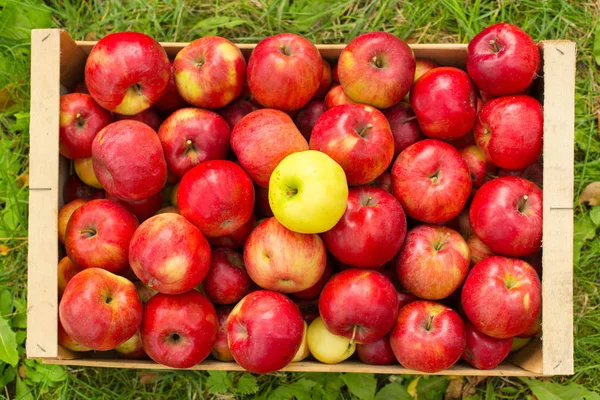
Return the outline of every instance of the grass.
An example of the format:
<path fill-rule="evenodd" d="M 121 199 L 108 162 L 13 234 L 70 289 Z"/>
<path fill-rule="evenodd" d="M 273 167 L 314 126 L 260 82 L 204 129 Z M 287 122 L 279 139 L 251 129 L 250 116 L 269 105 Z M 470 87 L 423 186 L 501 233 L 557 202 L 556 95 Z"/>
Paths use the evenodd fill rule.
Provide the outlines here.
<path fill-rule="evenodd" d="M 413 43 L 466 42 L 487 25 L 502 21 L 510 22 L 520 26 L 536 39 L 570 39 L 577 42 L 575 203 L 577 219 L 588 221 L 589 210 L 577 203 L 578 194 L 588 183 L 600 180 L 600 146 L 596 114 L 600 107 L 598 71 L 592 55 L 595 25 L 600 15 L 600 7 L 596 1 L 571 2 L 564 0 L 485 1 L 481 0 L 365 1 L 278 0 L 274 1 L 242 0 L 208 2 L 139 0 L 67 1 L 51 0 L 46 2 L 52 11 L 43 11 L 29 22 L 18 19 L 30 11 L 21 2 L 0 0 L 0 87 L 8 94 L 14 104 L 0 113 L 0 263 L 0 285 L 11 288 L 12 299 L 25 300 L 27 228 L 28 75 L 26 35 L 28 28 L 50 26 L 66 28 L 75 39 L 95 40 L 110 32 L 133 30 L 145 32 L 162 41 L 190 41 L 201 36 L 217 34 L 238 42 L 254 42 L 278 32 L 295 32 L 317 43 L 343 43 L 366 31 L 385 30 Z M 244 392 L 217 394 L 220 383 L 231 389 L 241 380 L 241 374 L 214 375 L 198 372 L 174 372 L 155 374 L 144 372 L 82 368 L 69 368 L 68 374 L 55 382 L 34 385 L 33 394 L 44 398 L 78 398 L 165 399 L 214 397 L 224 399 L 242 397 Z M 553 379 L 563 385 L 574 382 L 600 392 L 600 295 L 597 288 L 600 277 L 600 242 L 593 227 L 586 232 L 591 240 L 584 242 L 580 256 L 575 266 L 575 375 Z M 524 383 L 516 379 L 490 378 L 484 381 L 462 381 L 462 387 L 475 386 L 484 398 L 525 398 L 530 392 Z M 279 374 L 257 377 L 259 393 L 274 393 L 273 389 L 308 385 L 304 374 Z M 414 378 L 377 376 L 377 387 L 398 382 L 408 383 Z M 14 396 L 14 386 L 4 388 L 6 396 Z M 16 22 L 23 30 L 7 29 Z M 576 235 L 584 235 L 580 227 L 576 224 Z M 350 398 L 349 391 L 343 390 L 341 396 Z M 340 378 L 330 375 L 330 384 Z M 334 385 L 329 393 L 337 392 Z"/>

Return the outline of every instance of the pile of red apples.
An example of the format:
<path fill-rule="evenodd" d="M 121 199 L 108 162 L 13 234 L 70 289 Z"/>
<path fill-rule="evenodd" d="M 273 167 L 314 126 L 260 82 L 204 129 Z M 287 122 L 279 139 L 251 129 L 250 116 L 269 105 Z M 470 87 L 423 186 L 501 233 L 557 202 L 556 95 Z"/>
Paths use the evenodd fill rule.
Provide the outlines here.
<path fill-rule="evenodd" d="M 60 100 L 60 154 L 73 161 L 74 174 L 65 183 L 57 233 L 67 255 L 58 264 L 59 344 L 75 352 L 114 350 L 127 358 L 146 358 L 174 368 L 189 368 L 210 357 L 236 363 L 255 374 L 273 372 L 310 357 L 330 365 L 354 357 L 369 365 L 397 364 L 416 371 L 435 372 L 449 368 L 461 359 L 479 369 L 491 369 L 541 331 L 542 152 L 543 112 L 530 87 L 540 69 L 540 53 L 533 39 L 515 25 L 500 23 L 483 30 L 469 43 L 465 70 L 417 58 L 402 40 L 384 31 L 362 34 L 345 46 L 333 67 L 309 40 L 294 34 L 280 34 L 261 40 L 246 60 L 236 45 L 221 37 L 201 37 L 180 50 L 172 62 L 158 42 L 142 33 L 117 33 L 106 36 L 93 47 L 85 64 L 85 78 Z"/>

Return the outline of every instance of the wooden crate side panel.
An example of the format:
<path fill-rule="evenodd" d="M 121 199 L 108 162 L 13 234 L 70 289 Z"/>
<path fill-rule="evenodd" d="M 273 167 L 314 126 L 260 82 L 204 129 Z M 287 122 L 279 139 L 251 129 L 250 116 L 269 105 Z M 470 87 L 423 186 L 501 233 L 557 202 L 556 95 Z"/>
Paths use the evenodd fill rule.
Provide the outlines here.
<path fill-rule="evenodd" d="M 541 42 L 544 65 L 544 160 L 543 171 L 544 177 L 543 222 L 543 286 L 542 291 L 543 305 L 542 318 L 543 374 L 548 375 L 574 374 L 573 347 L 573 209 L 574 155 L 574 103 L 575 81 L 575 43 L 566 41 Z"/>

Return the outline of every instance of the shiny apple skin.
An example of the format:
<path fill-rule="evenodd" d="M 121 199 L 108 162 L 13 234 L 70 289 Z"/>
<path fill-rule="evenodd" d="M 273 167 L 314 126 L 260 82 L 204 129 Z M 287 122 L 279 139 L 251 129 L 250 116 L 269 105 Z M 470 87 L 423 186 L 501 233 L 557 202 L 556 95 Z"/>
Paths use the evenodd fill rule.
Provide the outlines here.
<path fill-rule="evenodd" d="M 129 244 L 132 237 L 139 224 L 137 218 L 124 207 L 110 200 L 101 199 L 88 202 L 76 210 L 72 215 L 67 226 L 65 241 L 66 252 L 71 260 L 81 268 L 100 268 L 117 273 L 128 266 L 128 260 Z"/>
<path fill-rule="evenodd" d="M 332 69 L 330 63 L 323 59 L 323 72 L 319 86 L 315 94 L 312 99 L 324 99 L 324 98 L 333 84 Z"/>
<path fill-rule="evenodd" d="M 531 326 L 539 314 L 541 307 L 541 284 L 535 269 L 520 259 L 496 256 L 492 256 L 481 261 L 473 267 L 464 283 L 461 295 L 461 303 L 466 315 L 478 330 L 487 335 L 499 339 L 511 337 L 521 334 Z"/>
<path fill-rule="evenodd" d="M 488 336 L 477 330 L 470 321 L 466 321 L 465 324 L 467 343 L 465 351 L 461 358 L 468 363 L 477 369 L 486 370 L 494 368 L 502 362 L 509 354 L 513 343 L 513 338 L 498 339 Z"/>
<path fill-rule="evenodd" d="M 476 193 L 470 206 L 469 219 L 474 233 L 495 253 L 508 256 L 519 257 L 531 254 L 539 250 L 541 246 L 542 234 L 542 208 L 543 194 L 541 189 L 532 182 L 519 177 L 502 177 L 490 181 L 483 185 Z"/>
<path fill-rule="evenodd" d="M 238 98 L 226 106 L 216 111 L 225 119 L 229 127 L 230 131 L 232 131 L 240 120 L 245 116 L 253 111 L 255 111 L 258 109 L 255 105 L 243 98 Z"/>
<path fill-rule="evenodd" d="M 95 44 L 87 58 L 85 69 L 85 82 L 90 94 L 99 105 L 108 110 L 126 115 L 135 115 L 150 107 L 161 98 L 165 91 L 170 77 L 170 64 L 166 53 L 162 46 L 150 36 L 141 33 L 131 32 L 121 32 L 107 35 Z"/>
<path fill-rule="evenodd" d="M 307 39 L 292 33 L 283 33 L 262 39 L 253 50 L 248 63 L 248 86 L 255 99 L 264 107 L 288 111 L 298 110 L 309 102 L 319 88 L 323 72 L 323 61 L 317 48 Z"/>
<path fill-rule="evenodd" d="M 68 178 L 63 187 L 63 199 L 65 204 L 69 203 L 76 199 L 91 200 L 97 199 L 101 199 L 105 198 L 106 192 L 102 189 L 97 189 L 82 182 L 76 175 L 73 175 Z"/>
<path fill-rule="evenodd" d="M 254 187 L 250 178 L 242 168 L 233 162 L 224 160 L 210 160 L 202 163 L 193 168 L 182 177 L 177 194 L 177 202 L 180 213 L 201 230 L 204 235 L 216 237 L 229 234 L 237 230 L 252 217 L 254 205 Z"/>
<path fill-rule="evenodd" d="M 523 169 L 535 163 L 542 153 L 543 137 L 543 111 L 542 106 L 537 100 L 529 96 L 521 95 L 519 96 L 507 96 L 494 99 L 486 103 L 478 115 L 474 130 L 474 134 L 477 145 L 483 152 L 486 158 L 495 165 L 501 168 L 516 170 Z"/>
<path fill-rule="evenodd" d="M 207 298 L 197 291 L 193 290 L 177 295 L 158 294 L 152 297 L 146 305 L 143 320 L 140 328 L 145 352 L 156 362 L 174 368 L 189 368 L 203 361 L 211 352 L 216 342 L 218 330 L 217 314 L 214 307 Z"/>
<path fill-rule="evenodd" d="M 474 127 L 477 112 L 476 110 L 477 96 L 475 87 L 465 72 L 453 67 L 438 67 L 429 71 L 416 81 L 411 90 L 410 97 L 411 105 L 417 117 L 422 133 L 426 136 L 433 139 L 454 139 L 464 136 Z"/>
<path fill-rule="evenodd" d="M 232 310 L 227 321 L 228 341 L 231 353 L 238 364 L 243 368 L 253 373 L 263 374 L 280 370 L 292 361 L 300 346 L 303 338 L 304 322 L 297 306 L 285 295 L 271 291 L 262 290 L 251 293 L 244 297 Z"/>
<path fill-rule="evenodd" d="M 371 365 L 389 365 L 396 364 L 397 360 L 390 345 L 390 340 L 388 334 L 382 338 L 374 342 L 366 344 L 357 344 L 356 351 L 359 358 L 363 363 Z"/>
<path fill-rule="evenodd" d="M 384 190 L 379 188 L 366 186 L 349 189 L 347 209 L 338 223 L 330 230 L 321 234 L 326 246 L 333 256 L 343 263 L 362 268 L 372 268 L 380 266 L 390 261 L 398 252 L 402 246 L 407 233 L 406 216 L 398 200 L 393 196 Z"/>
<path fill-rule="evenodd" d="M 205 295 L 215 304 L 227 305 L 235 303 L 249 293 L 252 282 L 246 271 L 242 254 L 232 249 L 213 249 L 210 268 L 202 283 Z"/>
<path fill-rule="evenodd" d="M 488 27 L 475 36 L 470 42 L 467 51 L 466 66 L 469 74 L 479 89 L 492 95 L 499 96 L 514 94 L 518 93 L 528 88 L 535 78 L 540 67 L 540 52 L 534 40 L 526 33 L 516 26 L 508 23 L 498 23 Z"/>
<path fill-rule="evenodd" d="M 92 143 L 97 133 L 104 127 L 112 122 L 112 117 L 109 112 L 105 110 L 96 103 L 90 95 L 79 93 L 70 93 L 60 97 L 59 148 L 60 154 L 70 159 L 87 158 L 92 156 Z"/>
<path fill-rule="evenodd" d="M 233 307 L 219 307 L 216 311 L 217 315 L 218 327 L 218 331 L 217 335 L 216 342 L 211 352 L 212 356 L 218 360 L 224 362 L 228 362 L 235 361 L 229 349 L 227 333 L 227 320 L 230 313 Z"/>
<path fill-rule="evenodd" d="M 90 351 L 91 349 L 81 345 L 71 338 L 65 331 L 59 319 L 58 320 L 58 330 L 57 334 L 58 338 L 58 345 L 62 346 L 71 351 L 84 352 Z"/>
<path fill-rule="evenodd" d="M 429 301 L 416 301 L 405 306 L 399 311 L 396 323 L 390 334 L 390 343 L 397 360 L 406 368 L 428 373 L 433 373 L 449 368 L 459 360 L 466 347 L 466 336 L 464 323 L 457 312 L 441 304 Z M 426 329 L 430 323 L 430 330 Z"/>
<path fill-rule="evenodd" d="M 410 230 L 407 235 L 403 246 L 398 256 L 397 272 L 400 284 L 411 293 L 420 298 L 430 300 L 441 300 L 451 295 L 461 285 L 468 273 L 470 261 L 470 251 L 466 242 L 459 233 L 446 227 L 431 225 L 420 225 Z"/>
<path fill-rule="evenodd" d="M 160 116 L 153 108 L 149 108 L 138 114 L 132 115 L 126 115 L 116 114 L 115 121 L 126 120 L 133 120 L 138 121 L 144 123 L 150 127 L 157 132 L 162 122 L 162 118 Z"/>
<path fill-rule="evenodd" d="M 176 110 L 180 108 L 188 107 L 189 105 L 178 93 L 174 78 L 173 67 L 173 63 L 171 60 L 170 65 L 170 77 L 166 89 L 164 93 L 160 98 L 152 107 L 163 113 L 171 113 Z"/>
<path fill-rule="evenodd" d="M 193 167 L 204 161 L 216 159 L 226 159 L 229 151 L 230 130 L 226 121 L 218 114 L 212 111 L 195 108 L 183 108 L 172 113 L 163 123 L 158 131 L 158 136 L 163 148 L 168 169 L 178 176 L 182 176 Z"/>
<path fill-rule="evenodd" d="M 117 198 L 113 196 L 109 193 L 107 195 L 107 199 L 114 201 L 122 205 L 126 208 L 137 217 L 140 222 L 144 221 L 156 214 L 162 205 L 162 199 L 159 192 L 156 194 L 145 199 L 128 201 L 130 200 L 122 200 Z"/>
<path fill-rule="evenodd" d="M 294 121 L 298 129 L 307 141 L 309 141 L 311 136 L 312 131 L 316 122 L 326 111 L 327 107 L 324 101 L 320 100 L 311 100 L 309 103 L 299 110 L 294 119 Z"/>
<path fill-rule="evenodd" d="M 293 293 L 293 297 L 302 300 L 312 300 L 318 298 L 323 288 L 332 275 L 334 271 L 333 266 L 333 262 L 331 257 L 327 257 L 327 261 L 325 267 L 325 269 L 319 280 L 312 286 L 304 290 L 297 292 Z"/>
<path fill-rule="evenodd" d="M 394 148 L 394 139 L 388 122 L 383 113 L 370 106 L 364 105 L 342 105 L 326 111 L 317 121 L 312 132 L 309 145 L 311 150 L 317 150 L 326 153 L 344 169 L 349 187 L 367 184 L 383 173 L 389 166 L 393 160 Z"/>
<path fill-rule="evenodd" d="M 384 110 L 383 113 L 388 120 L 394 139 L 394 158 L 396 158 L 400 152 L 409 146 L 421 140 L 425 139 L 425 137 L 421 132 L 418 122 L 410 104 L 405 102 L 401 102 L 396 105 Z"/>
<path fill-rule="evenodd" d="M 342 87 L 339 84 L 332 87 L 328 92 L 325 98 L 326 109 L 329 109 L 339 105 L 350 104 L 359 104 L 351 99 L 344 91 Z"/>
<path fill-rule="evenodd" d="M 59 305 L 59 317 L 66 333 L 79 344 L 93 350 L 102 351 L 110 350 L 133 336 L 138 329 L 142 320 L 142 305 L 134 285 L 129 280 L 102 269 L 96 268 L 89 268 L 75 275 L 69 282 L 66 287 Z"/>
<path fill-rule="evenodd" d="M 218 248 L 238 249 L 243 247 L 248 237 L 254 228 L 256 223 L 256 218 L 253 214 L 249 220 L 236 230 L 226 235 L 221 236 L 217 237 L 206 237 L 209 242 L 213 247 Z"/>
<path fill-rule="evenodd" d="M 398 199 L 407 215 L 422 222 L 431 223 L 438 223 L 447 221 L 457 216 L 464 207 L 472 189 L 471 178 L 467 164 L 456 149 L 447 143 L 436 140 L 423 140 L 412 145 L 402 151 L 395 161 L 392 168 L 392 187 L 394 196 Z"/>
<path fill-rule="evenodd" d="M 319 312 L 327 329 L 332 333 L 352 339 L 358 343 L 371 343 L 385 336 L 394 325 L 398 309 L 398 300 L 396 290 L 390 280 L 382 274 L 376 271 L 352 268 L 341 272 L 331 277 L 323 289 L 319 299 Z"/>

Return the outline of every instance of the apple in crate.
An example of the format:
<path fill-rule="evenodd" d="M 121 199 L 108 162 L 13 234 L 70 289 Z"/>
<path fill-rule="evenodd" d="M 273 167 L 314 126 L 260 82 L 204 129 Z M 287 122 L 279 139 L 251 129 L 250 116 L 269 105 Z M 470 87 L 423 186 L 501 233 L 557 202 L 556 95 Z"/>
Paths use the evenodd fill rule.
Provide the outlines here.
<path fill-rule="evenodd" d="M 90 95 L 79 93 L 73 93 L 60 96 L 60 111 L 59 148 L 60 154 L 70 159 L 87 158 L 92 156 L 91 148 L 93 140 L 98 132 L 107 125 L 112 122 L 112 117 L 109 112 L 105 110 L 96 103 Z"/>
<path fill-rule="evenodd" d="M 464 354 L 462 355 L 462 359 L 476 368 L 485 370 L 494 368 L 502 362 L 509 354 L 513 343 L 513 338 L 496 339 L 486 335 L 476 329 L 470 321 L 466 321 L 465 325 L 467 342 Z"/>
<path fill-rule="evenodd" d="M 224 118 L 227 123 L 231 132 L 234 128 L 241 119 L 248 114 L 258 109 L 255 105 L 243 98 L 238 98 L 226 106 L 216 111 Z"/>
<path fill-rule="evenodd" d="M 433 373 L 447 369 L 456 363 L 464 352 L 466 347 L 466 335 L 464 323 L 458 313 L 450 308 L 438 303 L 427 301 L 416 301 L 405 306 L 399 311 L 396 323 L 390 334 L 390 343 L 397 360 L 406 368 L 427 373 Z"/>
<path fill-rule="evenodd" d="M 250 178 L 242 168 L 233 162 L 224 160 L 210 160 L 202 163 L 189 170 L 182 178 L 176 193 L 177 203 L 180 213 L 197 227 L 204 235 L 215 237 L 226 235 L 236 231 L 252 217 L 254 206 L 254 187 Z"/>
<path fill-rule="evenodd" d="M 288 114 L 281 111 L 270 109 L 260 109 L 247 115 L 239 121 L 231 134 L 231 147 L 241 165 L 257 185 L 263 187 L 268 187 L 270 178 L 273 171 L 284 158 L 293 153 L 308 150 L 308 144 Z"/>
<path fill-rule="evenodd" d="M 477 96 L 475 87 L 465 72 L 457 68 L 451 67 L 439 67 L 430 70 L 417 80 L 411 90 L 410 97 L 411 104 L 419 123 L 421 130 L 425 136 L 434 139 L 454 139 L 462 137 L 472 129 L 475 123 L 477 110 Z"/>
<path fill-rule="evenodd" d="M 160 192 L 166 182 L 167 176 L 167 167 L 161 143 L 155 131 L 147 125 L 138 121 L 125 120 L 112 123 L 103 129 L 96 135 L 92 148 L 93 169 L 103 187 L 115 197 L 125 200 L 139 200 L 148 198 Z"/>
<path fill-rule="evenodd" d="M 64 329 L 59 318 L 58 321 L 58 329 L 57 334 L 58 340 L 58 344 L 72 351 L 83 352 L 90 351 L 91 349 L 78 343 L 69 336 Z"/>
<path fill-rule="evenodd" d="M 364 186 L 349 189 L 348 204 L 343 216 L 334 228 L 322 234 L 323 239 L 327 248 L 335 258 L 342 262 L 356 267 L 367 268 L 378 267 L 390 261 L 398 252 L 403 245 L 406 234 L 406 216 L 398 200 L 386 191 L 380 188 Z"/>
<path fill-rule="evenodd" d="M 139 297 L 143 304 L 147 303 L 149 299 L 159 292 L 153 288 L 151 288 L 141 281 L 135 281 L 134 284 L 138 293 Z"/>
<path fill-rule="evenodd" d="M 410 104 L 405 102 L 401 102 L 396 105 L 387 109 L 383 110 L 383 112 L 389 123 L 394 139 L 394 158 L 396 158 L 400 152 L 409 146 L 425 138 L 420 129 L 418 122 Z"/>
<path fill-rule="evenodd" d="M 231 42 L 224 38 L 216 36 L 207 36 L 195 40 L 179 51 L 173 63 L 174 77 L 178 92 L 185 101 L 199 108 L 217 109 L 225 106 L 233 101 L 241 93 L 246 75 L 246 66 L 244 58 L 240 50 Z"/>
<path fill-rule="evenodd" d="M 108 193 L 107 195 L 107 199 L 114 201 L 122 205 L 126 208 L 137 217 L 140 222 L 144 221 L 156 214 L 162 205 L 162 199 L 160 193 L 157 193 L 145 199 L 137 200 L 124 200 L 116 198 L 112 194 Z"/>
<path fill-rule="evenodd" d="M 320 362 L 328 364 L 334 364 L 342 362 L 352 356 L 356 350 L 356 342 L 344 336 L 340 336 L 330 332 L 326 327 L 321 317 L 318 317 L 311 322 L 307 332 L 307 343 L 311 354 Z"/>
<path fill-rule="evenodd" d="M 168 169 L 177 175 L 182 176 L 193 167 L 206 160 L 227 158 L 229 150 L 230 131 L 227 122 L 218 114 L 211 111 L 195 108 L 183 108 L 172 113 L 163 123 L 158 131 L 158 135 L 164 151 Z"/>
<path fill-rule="evenodd" d="M 274 215 L 281 224 L 292 231 L 307 234 L 324 232 L 334 227 L 343 215 L 347 206 L 348 188 L 345 173 L 341 166 L 325 153 L 310 150 L 291 154 L 281 161 L 272 174 L 269 183 L 269 204 Z"/>
<path fill-rule="evenodd" d="M 114 349 L 117 353 L 125 358 L 130 359 L 143 359 L 148 357 L 144 349 L 140 331 L 138 330 L 133 336 L 124 342 L 119 345 Z"/>
<path fill-rule="evenodd" d="M 213 249 L 210 267 L 207 274 L 202 283 L 203 289 L 206 296 L 215 304 L 231 304 L 235 303 L 245 296 L 250 290 L 252 282 L 246 271 L 242 254 L 232 249 Z"/>
<path fill-rule="evenodd" d="M 471 178 L 467 164 L 458 151 L 450 145 L 442 141 L 429 139 L 417 142 L 401 152 L 394 162 L 392 169 L 392 187 L 394 196 L 398 199 L 407 215 L 422 222 L 431 223 L 440 223 L 450 220 L 458 215 L 465 205 L 472 189 Z"/>
<path fill-rule="evenodd" d="M 88 57 L 85 66 L 85 82 L 90 94 L 99 105 L 108 110 L 125 115 L 135 115 L 149 108 L 162 97 L 165 92 L 170 76 L 170 65 L 166 52 L 158 42 L 148 35 L 134 32 L 122 32 L 107 35 L 95 44 Z"/>
<path fill-rule="evenodd" d="M 449 296 L 460 287 L 468 273 L 470 262 L 470 251 L 466 242 L 458 232 L 445 227 L 433 225 L 420 225 L 410 230 L 407 235 L 403 246 L 398 256 L 397 271 L 400 284 L 411 293 L 420 298 L 430 300 L 440 300 Z"/>
<path fill-rule="evenodd" d="M 332 257 L 328 256 L 324 271 L 317 283 L 306 289 L 301 291 L 295 292 L 293 294 L 294 297 L 301 300 L 312 300 L 318 298 L 324 286 L 332 275 L 333 273 L 333 264 Z"/>
<path fill-rule="evenodd" d="M 152 107 L 163 113 L 171 113 L 176 110 L 182 108 L 189 106 L 183 99 L 179 94 L 175 83 L 173 67 L 173 62 L 170 62 L 170 77 L 166 88 L 164 94 L 160 98 Z"/>
<path fill-rule="evenodd" d="M 323 73 L 320 82 L 319 87 L 312 99 L 324 99 L 326 95 L 331 87 L 333 83 L 332 70 L 331 66 L 327 60 L 323 59 Z"/>
<path fill-rule="evenodd" d="M 519 259 L 497 256 L 492 256 L 481 261 L 472 268 L 462 288 L 461 301 L 465 313 L 476 329 L 489 336 L 500 339 L 512 337 L 521 334 L 531 326 L 539 315 L 541 307 L 541 284 L 535 269 L 525 262 Z"/>
<path fill-rule="evenodd" d="M 191 290 L 182 294 L 172 295 L 159 293 L 151 298 L 146 305 L 143 320 L 140 328 L 144 350 L 155 362 L 174 368 L 189 368 L 203 361 L 211 352 L 216 342 L 218 330 L 217 314 L 214 307 L 206 297 L 196 290 Z"/>
<path fill-rule="evenodd" d="M 488 257 L 495 255 L 485 243 L 484 243 L 474 234 L 469 234 L 467 241 L 468 247 L 469 245 L 471 266 L 475 265 L 480 261 Z"/>
<path fill-rule="evenodd" d="M 209 243 L 198 229 L 181 215 L 170 213 L 166 213 L 152 217 L 141 224 L 132 237 L 129 248 L 129 264 L 138 278 L 148 286 L 162 293 L 171 294 L 179 294 L 191 290 L 203 280 L 209 270 L 211 259 L 211 251 Z"/>
<path fill-rule="evenodd" d="M 430 70 L 439 67 L 439 65 L 433 61 L 428 59 L 422 58 L 416 58 L 415 72 L 414 77 L 414 82 L 415 82 L 422 76 Z"/>
<path fill-rule="evenodd" d="M 101 268 L 113 272 L 118 272 L 128 266 L 129 244 L 139 224 L 137 218 L 124 207 L 110 200 L 101 199 L 91 201 L 78 208 L 72 215 L 68 224 L 65 237 L 65 243 L 66 251 L 70 259 L 81 268 Z"/>
<path fill-rule="evenodd" d="M 396 290 L 390 280 L 377 271 L 352 268 L 341 272 L 333 276 L 324 287 L 319 298 L 319 312 L 327 329 L 334 334 L 344 336 L 358 343 L 368 343 L 376 341 L 386 335 L 393 326 L 398 310 L 398 302 Z"/>
<path fill-rule="evenodd" d="M 358 344 L 356 351 L 359 358 L 363 363 L 371 365 L 387 365 L 396 364 L 397 360 L 391 347 L 389 336 L 387 335 L 374 342 L 366 344 Z"/>
<path fill-rule="evenodd" d="M 75 275 L 69 282 L 66 287 L 59 305 L 59 316 L 66 333 L 78 343 L 93 350 L 103 351 L 110 350 L 133 336 L 138 329 L 142 320 L 142 305 L 134 285 L 129 280 L 102 269 L 96 268 L 89 268 Z"/>
<path fill-rule="evenodd" d="M 467 51 L 466 65 L 469 74 L 479 89 L 491 95 L 500 96 L 519 93 L 528 88 L 535 78 L 540 66 L 540 52 L 534 40 L 525 32 L 516 26 L 508 23 L 498 23 L 488 27 L 478 34 L 470 41 Z"/>
<path fill-rule="evenodd" d="M 273 291 L 261 290 L 250 293 L 244 297 L 232 310 L 227 321 L 227 327 L 228 341 L 231 353 L 238 364 L 249 372 L 262 374 L 277 371 L 289 364 L 293 359 L 301 345 L 302 341 L 304 324 L 301 313 L 296 305 L 284 295 Z"/>
<path fill-rule="evenodd" d="M 523 169 L 535 163 L 542 153 L 543 124 L 543 107 L 534 97 L 523 95 L 496 98 L 486 103 L 480 111 L 474 130 L 475 139 L 478 147 L 482 150 L 488 160 L 498 167 L 513 170 Z"/>
<path fill-rule="evenodd" d="M 219 247 L 233 249 L 237 249 L 243 247 L 248 237 L 255 226 L 256 218 L 253 213 L 249 220 L 238 229 L 228 234 L 222 236 L 216 237 L 207 237 L 207 239 L 212 246 L 217 248 Z"/>
<path fill-rule="evenodd" d="M 64 291 L 69 281 L 78 273 L 83 270 L 71 261 L 69 257 L 63 257 L 59 262 L 57 267 L 58 281 L 58 298 L 62 297 Z"/>
<path fill-rule="evenodd" d="M 371 106 L 355 104 L 335 107 L 325 112 L 317 121 L 312 132 L 309 145 L 311 150 L 321 151 L 327 154 L 344 169 L 349 187 L 367 184 L 383 173 L 392 162 L 394 153 L 394 139 L 388 122 L 384 114 Z"/>
<path fill-rule="evenodd" d="M 307 141 L 309 141 L 311 136 L 312 131 L 317 121 L 320 117 L 327 109 L 325 102 L 321 100 L 312 100 L 306 105 L 300 109 L 294 118 L 294 121 L 298 129 Z"/>
<path fill-rule="evenodd" d="M 370 32 L 359 36 L 352 40 L 341 52 L 338 61 L 338 73 L 341 85 L 350 98 L 359 103 L 367 104 L 379 108 L 388 108 L 399 102 L 409 91 L 412 85 L 415 71 L 415 59 L 412 51 L 406 43 L 394 35 L 384 32 Z"/>
<path fill-rule="evenodd" d="M 495 253 L 515 257 L 521 257 L 534 253 L 540 249 L 542 237 L 542 189 L 532 182 L 522 178 L 510 176 L 493 179 L 482 186 L 475 195 L 470 206 L 469 218 L 474 234 Z"/>
<path fill-rule="evenodd" d="M 221 307 L 216 309 L 218 326 L 218 331 L 216 341 L 211 353 L 218 361 L 228 362 L 235 361 L 229 349 L 228 339 L 227 332 L 227 320 L 232 309 L 232 307 Z"/>
<path fill-rule="evenodd" d="M 288 111 L 297 110 L 306 105 L 319 89 L 323 72 L 323 61 L 317 48 L 307 39 L 292 33 L 283 33 L 262 39 L 252 52 L 248 62 L 248 82 L 249 88 L 256 101 L 265 107 Z"/>
<path fill-rule="evenodd" d="M 324 273 L 327 260 L 326 248 L 318 234 L 304 234 L 291 231 L 278 222 L 276 218 L 272 217 L 259 223 L 249 236 L 244 248 L 244 260 L 248 274 L 253 281 L 263 288 L 284 293 L 294 293 L 310 288 L 318 282 Z"/>
<path fill-rule="evenodd" d="M 350 104 L 360 104 L 352 100 L 344 91 L 341 85 L 337 85 L 330 89 L 325 98 L 325 104 L 327 109 L 329 109 L 339 105 Z"/>
<path fill-rule="evenodd" d="M 162 119 L 158 113 L 154 109 L 150 108 L 138 114 L 134 115 L 127 115 L 115 114 L 115 121 L 128 120 L 133 120 L 141 122 L 147 125 L 155 131 L 159 131 L 158 130 L 162 122 Z"/>
<path fill-rule="evenodd" d="M 58 213 L 58 239 L 60 243 L 65 243 L 65 238 L 67 226 L 70 219 L 73 213 L 88 201 L 81 199 L 76 199 L 61 207 Z"/>
<path fill-rule="evenodd" d="M 93 168 L 93 160 L 91 156 L 87 158 L 75 159 L 73 163 L 75 172 L 78 177 L 83 183 L 96 189 L 102 189 L 104 188 L 98 179 L 96 174 Z"/>
<path fill-rule="evenodd" d="M 475 145 L 471 145 L 459 149 L 459 152 L 466 162 L 468 166 L 472 181 L 472 187 L 476 189 L 482 186 L 486 182 L 488 173 L 495 173 L 496 167 L 489 163 L 483 152 Z"/>
<path fill-rule="evenodd" d="M 76 199 L 90 200 L 99 199 L 105 198 L 105 190 L 95 188 L 84 183 L 75 175 L 71 175 L 67 180 L 64 185 L 63 190 L 63 199 L 66 204 L 71 202 Z"/>
<path fill-rule="evenodd" d="M 536 319 L 529 328 L 528 328 L 523 332 L 516 336 L 516 337 L 523 338 L 536 336 L 540 334 L 542 330 L 542 326 L 541 309 L 539 314 L 537 318 Z"/>
<path fill-rule="evenodd" d="M 303 321 L 304 325 L 302 341 L 300 346 L 297 352 L 292 360 L 292 362 L 298 362 L 302 361 L 307 358 L 310 354 L 310 351 L 308 345 L 308 325 L 306 321 Z"/>

